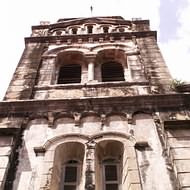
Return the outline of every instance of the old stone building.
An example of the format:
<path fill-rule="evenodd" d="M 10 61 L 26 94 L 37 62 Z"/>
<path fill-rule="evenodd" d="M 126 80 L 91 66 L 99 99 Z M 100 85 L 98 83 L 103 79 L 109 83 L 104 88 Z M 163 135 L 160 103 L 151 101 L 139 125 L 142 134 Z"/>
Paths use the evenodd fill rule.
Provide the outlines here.
<path fill-rule="evenodd" d="M 32 33 L 30 37 L 25 38 L 25 48 L 3 100 L 0 104 L 0 189 L 5 190 L 174 190 L 179 189 L 190 190 L 190 89 L 185 87 L 178 91 L 171 87 L 172 79 L 165 64 L 157 43 L 157 31 L 150 31 L 149 20 L 125 20 L 117 15 L 112 17 L 98 17 L 61 19 L 53 24 L 42 22 L 37 26 L 32 26 Z"/>

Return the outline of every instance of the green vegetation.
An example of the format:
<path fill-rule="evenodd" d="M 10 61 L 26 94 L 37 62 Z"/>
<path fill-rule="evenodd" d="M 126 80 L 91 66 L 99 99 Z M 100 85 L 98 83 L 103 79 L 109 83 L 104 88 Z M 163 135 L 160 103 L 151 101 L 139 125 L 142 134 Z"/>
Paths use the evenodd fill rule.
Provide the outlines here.
<path fill-rule="evenodd" d="M 181 80 L 177 79 L 173 79 L 170 86 L 171 89 L 177 91 L 179 87 L 185 84 L 185 82 Z"/>

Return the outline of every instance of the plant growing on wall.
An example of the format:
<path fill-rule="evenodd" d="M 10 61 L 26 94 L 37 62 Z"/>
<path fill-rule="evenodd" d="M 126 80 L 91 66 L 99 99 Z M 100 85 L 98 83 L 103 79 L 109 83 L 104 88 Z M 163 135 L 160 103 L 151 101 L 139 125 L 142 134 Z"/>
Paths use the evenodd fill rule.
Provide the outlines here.
<path fill-rule="evenodd" d="M 170 86 L 171 89 L 177 91 L 179 87 L 185 84 L 185 82 L 181 80 L 177 79 L 173 79 Z"/>

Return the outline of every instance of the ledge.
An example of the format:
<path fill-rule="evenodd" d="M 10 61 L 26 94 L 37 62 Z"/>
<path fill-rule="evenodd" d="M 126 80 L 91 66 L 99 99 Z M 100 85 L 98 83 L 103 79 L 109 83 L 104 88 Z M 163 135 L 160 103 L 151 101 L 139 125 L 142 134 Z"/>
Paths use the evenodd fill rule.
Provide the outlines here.
<path fill-rule="evenodd" d="M 164 128 L 167 129 L 174 129 L 172 130 L 179 129 L 190 129 L 190 120 L 167 120 L 169 121 L 164 121 Z"/>
<path fill-rule="evenodd" d="M 4 101 L 0 102 L 0 115 L 17 114 L 26 114 L 24 115 L 30 114 L 33 112 L 46 112 L 54 110 L 69 112 L 68 111 L 74 112 L 79 111 L 77 112 L 83 111 L 94 110 L 98 111 L 107 110 L 111 110 L 117 107 L 117 111 L 124 112 L 127 110 L 134 111 L 146 110 L 149 111 L 157 111 L 178 110 L 181 106 L 185 109 L 189 109 L 190 105 L 190 94 L 182 94 L 173 94 L 151 95 L 130 96 L 122 97 L 104 97 L 98 98 L 90 97 L 75 99 L 56 99 L 36 100 L 34 99 L 26 100 Z"/>
<path fill-rule="evenodd" d="M 41 147 L 34 147 L 34 151 L 37 157 L 40 153 L 41 154 L 43 155 L 46 151 L 44 147 L 40 146 Z"/>
<path fill-rule="evenodd" d="M 3 135 L 3 136 L 6 135 L 6 136 L 15 135 L 19 133 L 20 129 L 18 128 L 0 128 L 0 136 Z"/>
<path fill-rule="evenodd" d="M 190 92 L 190 84 L 182 84 L 184 85 L 180 85 L 176 87 L 176 90 L 179 92 Z"/>
<path fill-rule="evenodd" d="M 151 148 L 150 147 L 147 141 L 137 141 L 135 144 L 135 148 L 138 150 L 143 150 L 147 148 Z"/>
<path fill-rule="evenodd" d="M 126 25 L 132 25 L 132 23 L 139 25 L 144 24 L 148 25 L 149 27 L 150 23 L 149 20 L 139 19 L 125 20 L 121 17 L 117 17 L 119 16 L 115 17 L 99 17 L 79 18 L 73 18 L 63 19 L 59 19 L 57 23 L 55 23 L 44 25 L 38 25 L 32 26 L 32 30 L 39 29 L 50 29 L 62 27 L 67 27 L 71 25 L 79 25 L 83 23 L 86 23 L 86 20 L 90 20 L 89 19 L 97 23 L 98 24 L 105 24 L 105 19 L 106 21 L 106 23 L 115 24 L 117 21 L 117 24 Z M 69 19 L 69 23 L 68 21 Z M 111 18 L 113 19 L 110 19 Z M 110 20 L 107 20 L 108 19 Z"/>
<path fill-rule="evenodd" d="M 101 82 L 87 83 L 81 84 L 83 83 L 73 84 L 57 84 L 53 85 L 39 86 L 35 86 L 35 90 L 42 90 L 59 89 L 73 89 L 73 88 L 78 89 L 85 88 L 83 87 L 89 88 L 96 87 L 94 88 L 99 87 L 115 87 L 126 86 L 130 87 L 128 86 L 132 86 L 139 85 L 137 86 L 147 85 L 145 86 L 149 85 L 149 83 L 148 81 L 136 82 L 131 82 L 120 81 L 116 82 Z"/>
<path fill-rule="evenodd" d="M 125 37 L 125 39 L 130 39 L 134 36 L 138 38 L 153 36 L 157 39 L 157 32 L 155 31 L 142 31 L 140 32 L 136 32 L 112 33 L 108 33 L 92 34 L 74 35 L 55 36 L 51 36 L 35 37 L 26 37 L 25 39 L 25 43 L 56 43 L 56 41 L 60 41 L 58 42 L 62 43 L 64 42 L 67 43 L 67 40 L 71 40 L 72 43 L 78 43 L 78 39 L 82 39 L 82 41 L 87 42 L 89 41 L 89 38 L 92 38 L 94 42 L 95 41 L 99 42 L 99 38 L 103 38 L 104 41 L 110 41 L 110 37 L 114 39 L 112 40 L 121 40 L 121 37 Z"/>

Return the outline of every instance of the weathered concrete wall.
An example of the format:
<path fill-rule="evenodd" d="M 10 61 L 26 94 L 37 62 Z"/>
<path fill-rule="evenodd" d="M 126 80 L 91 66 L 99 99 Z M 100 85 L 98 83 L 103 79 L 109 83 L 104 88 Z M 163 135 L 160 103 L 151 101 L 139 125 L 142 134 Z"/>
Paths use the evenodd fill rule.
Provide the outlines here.
<path fill-rule="evenodd" d="M 96 164 L 95 178 L 96 182 L 96 190 L 99 190 L 100 186 L 102 185 L 99 165 L 96 154 L 100 156 L 99 149 L 95 150 L 99 142 L 110 140 L 115 140 L 123 143 L 124 149 L 122 163 L 122 187 L 131 190 L 137 189 L 158 190 L 166 189 L 171 190 L 176 189 L 175 183 L 172 179 L 166 155 L 163 154 L 164 150 L 162 146 L 158 135 L 157 128 L 151 115 L 143 114 L 138 114 L 134 116 L 132 124 L 128 124 L 126 117 L 116 114 L 118 115 L 109 115 L 105 117 L 104 121 L 99 117 L 94 115 L 82 117 L 77 124 L 73 118 L 67 117 L 58 118 L 53 122 L 53 126 L 49 126 L 47 119 L 34 119 L 29 122 L 24 132 L 22 146 L 19 151 L 19 162 L 14 183 L 13 189 L 16 190 L 28 189 L 32 188 L 37 190 L 40 186 L 43 189 L 48 189 L 51 185 L 51 189 L 59 189 L 61 171 L 55 167 L 57 163 L 61 164 L 59 156 L 55 158 L 55 152 L 59 145 L 70 142 L 78 142 L 83 144 L 85 148 L 84 154 L 89 151 L 85 144 L 89 142 L 89 138 L 94 136 L 95 156 L 91 164 Z M 176 147 L 173 154 L 173 148 L 171 151 L 174 158 L 174 167 L 181 182 L 185 188 L 188 184 L 188 168 L 183 165 L 188 163 L 187 159 L 188 154 L 181 157 L 179 161 L 177 156 L 181 156 L 180 151 L 187 151 L 184 147 L 178 152 L 179 147 Z M 82 174 L 83 176 L 83 180 L 80 185 L 80 189 L 83 190 L 85 182 L 86 158 L 84 155 Z M 168 134 L 169 144 L 174 142 L 173 135 L 171 138 L 171 130 Z M 66 154 L 70 155 L 68 147 L 66 150 Z M 33 149 L 38 147 L 36 154 Z M 184 146 L 188 146 L 185 142 L 184 140 Z M 182 130 L 179 134 L 184 134 Z M 147 146 L 138 146 L 139 144 L 143 145 Z M 63 155 L 65 154 L 60 152 L 59 154 Z M 162 182 L 160 185 L 160 179 Z"/>
<path fill-rule="evenodd" d="M 29 99 L 31 98 L 32 93 L 36 78 L 41 59 L 42 52 L 44 51 L 44 44 L 36 43 L 30 43 L 32 44 L 27 44 L 24 51 L 19 63 L 16 69 L 6 93 L 4 100 Z"/>
<path fill-rule="evenodd" d="M 149 94 L 150 90 L 150 88 L 148 85 L 140 84 L 137 87 L 137 84 L 131 85 L 129 87 L 127 82 L 125 86 L 122 82 L 114 82 L 116 83 L 111 86 L 111 88 L 109 84 L 106 85 L 105 83 L 102 85 L 94 84 L 75 86 L 77 85 L 63 85 L 56 88 L 55 86 L 47 86 L 38 90 L 36 90 L 34 98 L 37 99 L 53 99 L 60 98 L 65 99 L 72 98 L 93 97 L 107 97 L 124 96 L 145 95 Z"/>
<path fill-rule="evenodd" d="M 179 129 L 175 129 L 175 127 L 173 128 L 167 129 L 167 138 L 168 148 L 170 156 L 173 166 L 174 167 L 176 176 L 179 184 L 179 188 L 185 190 L 190 189 L 190 144 L 190 130 L 188 129 L 183 128 Z"/>
<path fill-rule="evenodd" d="M 141 142 L 147 142 L 147 147 L 145 147 L 137 148 L 137 156 L 140 173 L 142 184 L 143 189 L 150 190 L 154 189 L 155 190 L 164 190 L 162 189 L 172 190 L 174 189 L 173 185 L 170 179 L 170 175 L 168 170 L 167 167 L 166 159 L 163 154 L 163 149 L 161 145 L 160 139 L 159 139 L 156 126 L 151 116 L 146 114 L 138 114 L 134 117 L 135 123 L 134 130 L 135 138 Z"/>
<path fill-rule="evenodd" d="M 0 136 L 0 189 L 3 190 L 4 188 L 5 183 L 5 179 L 6 179 L 9 166 L 10 165 L 9 161 L 12 149 L 12 147 L 13 137 L 9 136 Z"/>
<path fill-rule="evenodd" d="M 119 17 L 97 18 L 63 20 L 51 25 L 46 22 L 42 25 L 33 27 L 32 35 L 25 40 L 26 46 L 6 94 L 5 99 L 1 104 L 0 114 L 5 118 L 0 121 L 2 125 L 1 130 L 4 126 L 12 132 L 18 128 L 23 130 L 22 136 L 17 139 L 20 143 L 19 149 L 15 154 L 19 153 L 16 159 L 18 163 L 13 170 L 8 170 L 9 166 L 8 159 L 12 150 L 12 144 L 6 140 L 7 134 L 0 136 L 0 184 L 3 189 L 7 172 L 12 175 L 13 185 L 13 190 L 59 190 L 61 186 L 61 168 L 65 161 L 76 158 L 81 162 L 81 178 L 78 190 L 90 189 L 95 190 L 101 190 L 103 186 L 103 160 L 112 157 L 117 160 L 119 167 L 119 185 L 126 190 L 139 190 L 143 189 L 150 190 L 173 190 L 179 187 L 186 190 L 190 189 L 189 179 L 190 175 L 189 165 L 189 155 L 190 149 L 188 131 L 181 129 L 177 131 L 173 130 L 167 130 L 167 141 L 161 144 L 165 131 L 160 132 L 151 115 L 137 113 L 152 113 L 185 107 L 189 104 L 188 96 L 173 93 L 168 95 L 171 78 L 156 42 L 156 33 L 149 30 L 149 22 L 136 20 L 126 21 Z M 81 65 L 81 83 L 75 84 L 57 84 L 59 70 L 62 64 L 73 63 L 73 60 Z M 102 82 L 101 65 L 107 62 L 119 63 L 122 67 L 124 82 Z M 86 35 L 76 35 L 72 34 L 72 27 L 78 27 L 79 34 Z M 87 26 L 90 22 L 93 26 L 93 33 L 88 33 Z M 104 34 L 103 29 L 104 24 L 109 25 L 109 32 Z M 175 170 L 177 182 L 172 178 Z M 118 31 L 122 25 L 125 31 Z M 174 165 L 170 165 L 169 156 L 171 161 Z M 166 153 L 167 148 L 170 155 Z"/>
<path fill-rule="evenodd" d="M 99 117 L 95 116 L 88 116 L 81 118 L 80 124 L 76 126 L 76 124 L 73 119 L 68 117 L 60 118 L 55 121 L 53 126 L 48 127 L 48 123 L 46 119 L 36 119 L 32 120 L 28 123 L 27 127 L 24 131 L 22 145 L 19 151 L 19 157 L 18 159 L 19 163 L 17 168 L 16 177 L 14 181 L 13 190 L 17 190 L 28 189 L 32 188 L 36 190 L 40 187 L 43 189 L 48 189 L 52 183 L 52 173 L 55 166 L 55 151 L 59 144 L 62 144 L 68 142 L 74 142 L 78 141 L 85 145 L 89 141 L 89 137 L 93 136 L 97 136 L 96 139 L 98 139 L 98 135 L 101 136 L 100 140 L 116 139 L 123 143 L 126 141 L 124 152 L 123 163 L 125 174 L 122 180 L 126 187 L 130 189 L 140 189 L 140 180 L 138 172 L 137 164 L 135 164 L 136 156 L 135 154 L 134 143 L 130 142 L 127 123 L 125 117 L 117 115 L 113 115 L 106 118 L 103 126 Z M 35 154 L 34 149 L 36 147 L 43 147 L 46 143 L 48 146 L 45 155 L 40 153 Z M 126 139 L 113 134 L 115 131 L 126 136 Z M 102 138 L 101 134 L 110 134 L 110 138 Z M 84 177 L 80 189 L 83 190 L 84 186 L 85 176 Z M 84 161 L 83 169 L 85 174 L 86 168 L 86 162 Z M 69 149 L 67 148 L 66 154 L 70 155 L 69 154 Z M 55 185 L 52 189 L 57 189 Z M 87 150 L 85 147 L 85 153 Z M 99 189 L 97 186 L 97 190 Z"/>
<path fill-rule="evenodd" d="M 139 46 L 140 52 L 140 53 L 143 63 L 144 64 L 146 73 L 151 83 L 151 86 L 154 87 L 154 84 L 157 88 L 158 93 L 164 93 L 162 92 L 171 90 L 169 88 L 172 79 L 168 69 L 163 58 L 157 43 L 155 37 L 146 37 L 144 38 L 138 38 L 136 39 L 137 43 L 138 48 Z"/>

